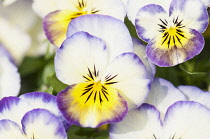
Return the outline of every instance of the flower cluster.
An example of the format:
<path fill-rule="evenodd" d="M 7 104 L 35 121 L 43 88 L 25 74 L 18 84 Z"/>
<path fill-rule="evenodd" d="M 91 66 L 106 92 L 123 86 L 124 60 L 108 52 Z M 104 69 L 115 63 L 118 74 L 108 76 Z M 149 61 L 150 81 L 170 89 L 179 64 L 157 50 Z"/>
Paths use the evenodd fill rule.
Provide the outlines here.
<path fill-rule="evenodd" d="M 97 128 L 97 131 L 103 130 L 108 131 L 110 139 L 134 139 L 138 138 L 147 139 L 210 139 L 210 92 L 201 89 L 210 89 L 202 85 L 198 87 L 191 85 L 186 85 L 194 74 L 205 79 L 205 83 L 209 82 L 207 74 L 210 74 L 210 69 L 206 72 L 193 72 L 195 63 L 189 62 L 204 51 L 205 41 L 208 42 L 202 34 L 208 29 L 210 0 L 90 0 L 4 0 L 0 4 L 0 110 L 0 139 L 7 139 L 57 139 L 80 138 L 80 130 L 72 136 L 72 128 L 79 127 L 86 129 L 86 127 Z M 178 66 L 184 71 L 188 73 L 183 80 L 180 71 L 174 72 Z M 209 63 L 198 61 L 205 67 L 210 68 Z M 170 77 L 180 78 L 176 83 Z M 110 124 L 109 128 L 102 129 L 105 124 Z M 173 72 L 164 72 L 171 68 Z"/>

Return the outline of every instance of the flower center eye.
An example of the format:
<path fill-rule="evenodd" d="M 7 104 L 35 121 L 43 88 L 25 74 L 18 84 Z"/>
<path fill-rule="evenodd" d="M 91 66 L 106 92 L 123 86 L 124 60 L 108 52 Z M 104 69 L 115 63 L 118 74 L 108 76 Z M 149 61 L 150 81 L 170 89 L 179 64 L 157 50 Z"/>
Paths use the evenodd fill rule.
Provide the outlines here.
<path fill-rule="evenodd" d="M 173 24 L 172 26 L 168 24 L 169 23 L 165 20 L 161 20 L 160 18 L 161 23 L 159 24 L 158 24 L 160 28 L 159 32 L 161 32 L 161 37 L 160 42 L 162 50 L 163 49 L 172 49 L 174 47 L 181 47 L 186 44 L 187 40 L 188 37 L 189 39 L 189 34 L 186 30 L 184 25 L 182 24 L 183 20 L 179 20 L 178 16 L 176 19 L 173 19 Z"/>
<path fill-rule="evenodd" d="M 94 14 L 95 14 L 101 10 L 97 10 L 96 8 L 89 8 L 88 4 L 89 5 L 91 5 L 91 3 L 87 4 L 88 3 L 87 0 L 78 0 L 78 5 L 76 5 L 76 9 L 77 8 L 79 12 L 78 13 L 79 15 Z"/>
<path fill-rule="evenodd" d="M 84 103 L 91 101 L 94 103 L 98 103 L 98 101 L 101 105 L 104 101 L 109 101 L 109 100 L 108 96 L 112 89 L 110 86 L 113 84 L 117 83 L 117 81 L 114 81 L 114 78 L 118 76 L 117 75 L 111 76 L 113 75 L 107 75 L 105 78 L 105 80 L 103 84 L 99 78 L 98 79 L 99 73 L 98 69 L 97 71 L 96 69 L 95 65 L 93 71 L 91 71 L 88 67 L 88 74 L 82 77 L 84 78 L 86 82 L 84 86 L 80 86 L 84 88 L 83 91 L 83 92 L 80 97 L 86 98 Z"/>

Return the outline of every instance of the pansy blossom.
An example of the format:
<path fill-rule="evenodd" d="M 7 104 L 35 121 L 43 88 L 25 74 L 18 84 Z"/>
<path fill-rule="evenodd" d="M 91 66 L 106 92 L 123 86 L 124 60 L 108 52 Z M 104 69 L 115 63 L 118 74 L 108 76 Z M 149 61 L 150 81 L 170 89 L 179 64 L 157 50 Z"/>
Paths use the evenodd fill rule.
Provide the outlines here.
<path fill-rule="evenodd" d="M 159 66 L 164 67 L 173 66 L 179 64 L 192 58 L 196 55 L 200 53 L 203 48 L 204 44 L 204 39 L 201 33 L 204 32 L 208 25 L 208 14 L 206 8 L 200 0 L 172 0 L 169 9 L 165 10 L 168 7 L 163 7 L 159 5 L 151 4 L 145 6 L 140 9 L 136 17 L 135 24 L 139 37 L 148 43 L 146 50 L 147 55 L 150 60 L 155 64 Z"/>
<path fill-rule="evenodd" d="M 121 121 L 126 115 L 128 110 L 136 107 L 143 103 L 148 93 L 150 81 L 147 76 L 145 67 L 140 58 L 135 54 L 127 51 L 130 46 L 130 41 L 125 41 L 130 37 L 123 22 L 108 16 L 96 15 L 88 15 L 76 18 L 74 22 L 69 25 L 75 27 L 73 33 L 80 25 L 84 27 L 77 29 L 83 29 L 87 27 L 80 23 L 85 23 L 93 28 L 89 28 L 89 33 L 80 31 L 75 33 L 67 38 L 63 43 L 61 47 L 57 50 L 55 58 L 55 68 L 58 79 L 70 86 L 58 94 L 57 99 L 58 106 L 64 117 L 72 124 L 73 124 L 85 127 L 97 127 L 106 123 L 112 123 Z M 112 39 L 113 36 L 108 36 L 111 32 L 103 28 L 99 28 L 100 25 L 105 25 L 104 27 L 114 26 L 118 27 L 112 33 L 117 35 L 115 36 L 120 38 L 117 40 Z M 102 32 L 101 38 L 95 36 L 96 29 Z M 119 49 L 122 45 L 121 53 L 115 51 Z M 125 37 L 128 36 L 122 41 L 118 41 Z M 112 45 L 114 41 L 116 45 Z M 93 24 L 89 23 L 93 22 Z"/>

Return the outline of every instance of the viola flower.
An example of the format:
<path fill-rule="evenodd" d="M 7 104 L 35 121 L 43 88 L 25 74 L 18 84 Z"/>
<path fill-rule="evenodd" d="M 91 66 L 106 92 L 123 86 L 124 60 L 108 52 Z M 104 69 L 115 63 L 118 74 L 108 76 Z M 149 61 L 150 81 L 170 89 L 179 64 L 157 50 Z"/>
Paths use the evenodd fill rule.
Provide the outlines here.
<path fill-rule="evenodd" d="M 9 53 L 5 48 L 0 45 L 0 78 L 0 99 L 6 96 L 17 96 L 19 94 L 20 88 L 20 76 L 18 72 L 18 69 L 14 63 L 14 62 Z"/>
<path fill-rule="evenodd" d="M 168 108 L 163 121 L 160 117 L 160 112 L 153 106 L 145 103 L 135 110 L 131 110 L 123 121 L 110 126 L 110 139 L 134 139 L 138 138 L 151 139 L 192 139 L 192 138 L 196 139 L 201 138 L 205 139 L 210 138 L 210 133 L 209 135 L 210 129 L 209 125 L 210 123 L 210 110 L 205 107 L 199 103 L 191 101 L 178 101 L 170 106 Z"/>
<path fill-rule="evenodd" d="M 135 24 L 137 32 L 140 38 L 149 43 L 146 48 L 146 52 L 149 59 L 155 64 L 159 66 L 164 67 L 173 66 L 179 64 L 188 60 L 199 54 L 202 50 L 204 45 L 204 39 L 201 33 L 204 32 L 208 25 L 208 15 L 207 10 L 200 0 L 172 0 L 169 9 L 165 10 L 162 6 L 153 4 L 146 5 L 139 10 L 136 19 Z"/>
<path fill-rule="evenodd" d="M 21 120 L 21 126 L 20 126 L 16 123 L 15 122 L 8 119 L 6 119 L 0 120 L 0 138 L 8 139 L 12 139 L 16 138 L 21 139 L 42 139 L 46 138 L 55 139 L 67 139 L 67 136 L 64 128 L 57 117 L 51 113 L 47 110 L 43 109 L 35 109 L 26 113 Z"/>
<path fill-rule="evenodd" d="M 51 43 L 58 47 L 60 47 L 61 43 L 65 40 L 68 26 L 71 20 L 76 18 L 79 16 L 89 14 L 99 14 L 112 16 L 123 21 L 125 16 L 125 10 L 123 2 L 120 0 L 70 0 L 72 1 L 67 0 L 57 1 L 53 2 L 58 5 L 58 7 L 56 11 L 52 11 L 52 12 L 45 16 L 43 24 L 44 30 L 47 37 Z M 45 1 L 42 2 L 37 0 L 40 4 L 42 7 L 41 3 L 44 3 Z"/>
<path fill-rule="evenodd" d="M 58 106 L 64 117 L 72 124 L 85 127 L 97 127 L 103 124 L 117 122 L 121 121 L 126 115 L 128 110 L 136 107 L 143 103 L 148 93 L 150 80 L 147 78 L 146 69 L 139 57 L 135 54 L 127 51 L 130 46 L 130 41 L 124 41 L 130 38 L 128 31 L 122 22 L 112 17 L 99 15 L 85 15 L 77 18 L 70 23 L 70 27 L 74 25 L 74 30 L 69 30 L 71 35 L 64 41 L 62 45 L 57 51 L 55 58 L 55 65 L 56 75 L 60 81 L 70 86 L 58 94 L 57 99 Z M 86 32 L 77 32 L 79 29 L 87 29 L 90 24 L 93 28 Z M 109 26 L 117 27 L 111 32 L 107 30 Z M 96 37 L 97 31 L 98 30 L 103 39 Z M 120 53 L 116 50 L 120 50 L 121 46 L 123 46 Z M 100 25 L 104 25 L 103 28 L 99 28 Z M 82 23 L 85 23 L 85 27 Z M 79 26 L 83 26 L 83 27 L 79 28 Z M 125 40 L 121 39 L 125 37 Z M 71 33 L 75 31 L 76 33 Z"/>
<path fill-rule="evenodd" d="M 48 111 L 58 118 L 64 128 L 64 129 L 68 130 L 70 126 L 63 117 L 58 108 L 57 105 L 56 101 L 56 97 L 52 95 L 42 92 L 30 92 L 32 93 L 27 93 L 22 95 L 19 97 L 5 97 L 0 100 L 0 107 L 1 105 L 0 112 L 0 120 L 7 119 L 12 121 L 19 125 L 20 127 L 22 126 L 21 119 L 23 119 L 24 115 L 28 112 L 35 109 L 44 109 Z"/>

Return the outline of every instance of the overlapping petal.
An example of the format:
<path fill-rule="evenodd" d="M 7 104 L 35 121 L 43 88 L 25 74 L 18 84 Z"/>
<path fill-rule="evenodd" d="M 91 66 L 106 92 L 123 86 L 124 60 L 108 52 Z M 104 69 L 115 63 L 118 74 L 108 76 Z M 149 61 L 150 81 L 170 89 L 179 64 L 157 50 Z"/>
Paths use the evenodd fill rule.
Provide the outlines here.
<path fill-rule="evenodd" d="M 205 108 L 204 106 L 199 103 L 195 102 L 178 102 L 169 107 L 169 108 L 165 116 L 164 123 L 165 128 L 164 132 L 165 136 L 177 138 L 184 138 L 188 139 L 193 138 L 210 138 L 210 134 L 209 133 L 210 129 L 209 125 L 210 121 L 210 113 L 209 109 Z"/>
<path fill-rule="evenodd" d="M 22 117 L 26 114 L 25 113 L 33 109 L 33 106 L 28 103 L 29 102 L 24 101 L 21 99 L 17 97 L 5 97 L 1 99 L 0 104 L 1 108 L 0 106 L 0 119 L 8 119 L 13 121 L 19 125 L 20 127 L 21 125 L 21 121 Z"/>
<path fill-rule="evenodd" d="M 181 85 L 177 87 L 179 88 L 178 89 L 182 91 L 182 93 L 186 96 L 187 100 L 192 101 L 198 102 L 207 107 L 208 108 L 210 108 L 210 101 L 209 103 L 210 97 L 210 92 L 201 90 L 201 89 L 195 86 Z"/>
<path fill-rule="evenodd" d="M 143 104 L 138 108 L 134 110 L 129 111 L 129 112 L 125 119 L 124 120 L 120 122 L 115 124 L 111 124 L 109 131 L 110 138 L 113 139 L 128 139 L 144 138 L 142 139 L 150 138 L 154 138 L 154 135 L 160 134 L 159 133 L 162 127 L 162 123 L 160 119 L 160 114 L 158 110 L 154 107 L 151 105 L 147 104 Z"/>
<path fill-rule="evenodd" d="M 116 82 L 116 83 L 112 85 L 115 89 L 116 88 L 127 102 L 129 107 L 129 109 L 135 108 L 142 104 L 143 102 L 146 98 L 148 94 L 150 87 L 150 79 L 148 79 L 146 68 L 140 58 L 135 54 L 130 52 L 131 53 L 124 53 L 118 56 L 114 59 L 113 60 L 107 68 L 104 74 L 105 75 L 118 75 L 114 78 L 113 78 L 112 82 Z"/>
<path fill-rule="evenodd" d="M 57 11 L 52 12 L 45 16 L 44 21 L 44 27 L 45 33 L 47 37 L 50 41 L 53 44 L 59 47 L 60 47 L 61 43 L 66 39 L 66 33 L 68 26 L 68 25 L 72 19 L 76 18 L 82 15 L 91 14 L 95 14 L 108 15 L 121 20 L 123 21 L 125 16 L 125 11 L 124 6 L 121 0 L 96 0 L 98 1 L 92 0 L 79 0 L 67 1 L 68 0 L 64 1 L 58 2 L 59 3 L 58 7 L 60 4 L 66 6 L 62 7 L 62 10 L 58 8 Z M 70 7 L 66 7 L 67 5 Z"/>
<path fill-rule="evenodd" d="M 34 109 L 34 110 L 27 112 L 22 119 L 21 124 L 22 122 L 22 129 L 28 138 L 34 139 L 38 138 L 42 139 L 46 138 L 55 139 L 67 139 L 67 136 L 64 128 L 57 117 L 48 111 L 44 109 Z"/>
<path fill-rule="evenodd" d="M 169 106 L 178 101 L 182 101 L 186 100 L 186 99 L 183 93 L 171 83 L 168 81 L 164 79 L 160 78 L 154 78 L 154 79 L 151 85 L 151 89 L 149 94 L 145 102 L 146 103 L 150 104 L 154 106 L 160 111 L 161 116 L 162 120 Z"/>
<path fill-rule="evenodd" d="M 82 75 L 86 76 L 86 74 L 90 71 L 88 70 L 93 71 L 95 67 L 100 74 L 105 68 L 107 64 L 108 55 L 107 52 L 107 48 L 105 44 L 101 39 L 84 32 L 78 32 L 73 35 L 65 40 L 60 49 L 58 49 L 55 58 L 55 65 L 56 75 L 58 79 L 65 83 L 69 85 L 75 84 L 81 82 L 85 82 L 86 79 Z"/>
<path fill-rule="evenodd" d="M 200 138 L 210 138 L 209 130 L 210 132 L 209 122 L 210 124 L 210 111 L 202 105 L 196 102 L 184 101 L 180 101 L 175 103 L 169 107 L 165 116 L 163 123 L 162 122 L 159 115 L 159 111 L 153 107 L 147 105 L 149 104 L 144 104 L 139 108 L 135 110 L 130 111 L 125 119 L 121 122 L 111 125 L 110 132 L 111 139 L 118 139 L 125 138 L 125 139 L 129 138 L 131 139 L 142 138 L 169 139 L 178 139 L 185 138 L 183 139 Z"/>
<path fill-rule="evenodd" d="M 123 53 L 113 59 L 110 60 L 109 50 L 106 44 L 99 38 L 91 35 L 86 32 L 77 32 L 65 40 L 61 48 L 58 49 L 55 59 L 55 64 L 56 74 L 61 81 L 71 86 L 58 94 L 57 100 L 59 108 L 67 120 L 72 124 L 88 127 L 97 127 L 103 124 L 108 123 L 118 122 L 124 118 L 128 110 L 136 107 L 143 103 L 149 91 L 150 78 L 148 79 L 145 66 L 137 55 L 131 52 Z"/>
<path fill-rule="evenodd" d="M 4 119 L 5 120 L 0 120 L 0 138 L 5 139 L 14 139 L 15 137 L 21 139 L 27 139 L 24 135 L 21 129 L 20 125 L 19 125 L 16 123 L 10 120 Z"/>
<path fill-rule="evenodd" d="M 33 106 L 33 109 L 39 108 L 48 110 L 49 111 L 59 118 L 62 123 L 66 129 L 67 131 L 70 127 L 70 124 L 64 119 L 59 109 L 58 108 L 56 100 L 56 97 L 52 95 L 48 94 L 44 92 L 30 92 L 32 93 L 27 93 L 20 96 L 20 98 L 29 103 Z"/>
<path fill-rule="evenodd" d="M 60 122 L 58 118 L 48 111 L 44 109 L 35 109 L 26 113 L 23 117 L 21 121 L 21 125 L 19 125 L 13 121 L 7 119 L 1 120 L 0 121 L 0 136 L 1 138 L 10 139 L 18 138 L 19 139 L 30 139 L 41 138 L 60 139 L 67 139 L 67 136 L 65 130 L 63 126 Z"/>
<path fill-rule="evenodd" d="M 114 58 L 120 54 L 126 52 L 133 52 L 133 45 L 131 37 L 127 28 L 123 22 L 114 18 L 109 16 L 99 15 L 83 15 L 85 16 L 81 16 L 75 19 L 70 23 L 68 28 L 67 35 L 69 37 L 76 32 L 80 31 L 84 31 L 94 36 L 96 36 L 102 39 L 105 43 L 110 54 L 110 60 Z"/>

